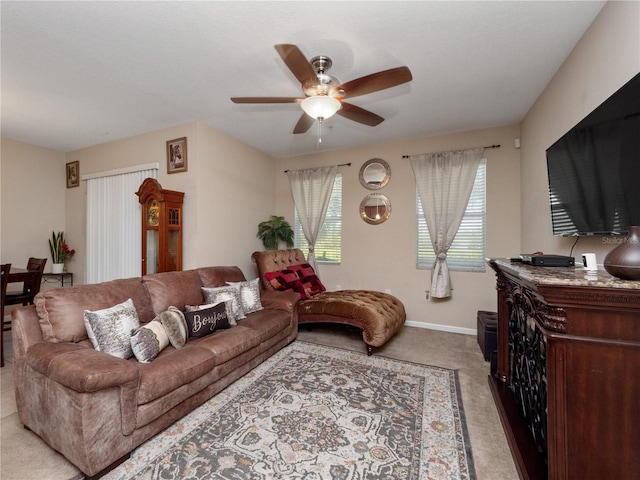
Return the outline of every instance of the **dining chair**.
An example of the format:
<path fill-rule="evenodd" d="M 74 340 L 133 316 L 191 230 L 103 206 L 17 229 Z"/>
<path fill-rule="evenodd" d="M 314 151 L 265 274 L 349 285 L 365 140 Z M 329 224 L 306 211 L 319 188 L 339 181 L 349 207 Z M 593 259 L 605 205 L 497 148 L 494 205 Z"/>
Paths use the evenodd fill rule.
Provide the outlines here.
<path fill-rule="evenodd" d="M 33 304 L 33 300 L 36 294 L 39 292 L 43 273 L 47 261 L 46 257 L 42 259 L 32 257 L 28 259 L 27 270 L 34 273 L 30 279 L 24 282 L 22 291 L 8 291 L 6 294 L 5 305 L 26 305 Z M 5 323 L 4 317 L 2 322 L 3 330 L 6 325 L 8 325 L 10 329 L 10 321 Z"/>
<path fill-rule="evenodd" d="M 1 305 L 0 312 L 2 321 L 1 322 L 2 324 L 0 330 L 0 367 L 4 367 L 4 318 L 5 300 L 7 289 L 9 274 L 11 268 L 11 264 L 0 264 L 1 274 Z"/>

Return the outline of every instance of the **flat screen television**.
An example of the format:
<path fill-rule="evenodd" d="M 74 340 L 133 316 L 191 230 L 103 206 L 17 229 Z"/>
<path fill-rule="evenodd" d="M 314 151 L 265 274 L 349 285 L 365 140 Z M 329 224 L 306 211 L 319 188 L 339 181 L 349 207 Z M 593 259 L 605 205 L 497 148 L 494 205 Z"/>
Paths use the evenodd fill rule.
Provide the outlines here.
<path fill-rule="evenodd" d="M 627 235 L 629 225 L 640 225 L 640 72 L 573 128 L 546 150 L 547 165 L 553 234 L 557 236 L 608 235 Z"/>

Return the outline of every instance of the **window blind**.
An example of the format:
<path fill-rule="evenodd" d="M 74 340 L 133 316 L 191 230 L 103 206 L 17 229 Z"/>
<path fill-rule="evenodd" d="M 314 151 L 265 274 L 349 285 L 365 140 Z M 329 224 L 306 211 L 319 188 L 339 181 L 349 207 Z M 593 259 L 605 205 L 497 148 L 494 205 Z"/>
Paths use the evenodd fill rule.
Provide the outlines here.
<path fill-rule="evenodd" d="M 121 278 L 129 278 L 141 275 L 141 206 L 135 193 L 145 178 L 157 178 L 158 165 L 152 168 L 148 165 L 140 166 L 144 169 L 122 173 L 119 171 L 105 172 L 99 176 L 95 175 L 87 178 L 87 240 L 86 282 L 90 284 Z"/>
<path fill-rule="evenodd" d="M 342 200 L 342 176 L 339 172 L 335 177 L 333 189 L 324 223 L 321 230 L 316 244 L 315 251 L 316 261 L 319 263 L 340 264 L 341 260 L 341 222 Z M 299 219 L 298 214 L 296 209 L 295 214 L 294 241 L 295 247 L 300 249 L 304 252 L 308 252 L 308 243 L 305 238 Z"/>
<path fill-rule="evenodd" d="M 470 198 L 461 224 L 454 240 L 447 254 L 447 263 L 451 271 L 472 271 L 481 272 L 485 271 L 486 189 L 486 159 L 482 159 L 478 169 Z M 436 259 L 428 229 L 425 219 L 419 195 L 416 188 L 416 221 L 417 243 L 417 269 L 432 269 Z"/>

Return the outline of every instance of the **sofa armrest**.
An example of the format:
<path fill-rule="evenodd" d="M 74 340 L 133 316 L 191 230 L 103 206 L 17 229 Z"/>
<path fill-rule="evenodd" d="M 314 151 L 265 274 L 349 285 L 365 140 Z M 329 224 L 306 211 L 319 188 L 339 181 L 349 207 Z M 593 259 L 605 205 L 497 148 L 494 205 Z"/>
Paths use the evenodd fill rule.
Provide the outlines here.
<path fill-rule="evenodd" d="M 113 387 L 125 387 L 130 388 L 132 383 L 137 385 L 140 375 L 139 370 L 134 363 L 75 343 L 57 343 L 41 342 L 29 348 L 27 356 L 27 363 L 31 368 L 54 381 L 59 383 L 80 393 L 93 392 Z"/>
<path fill-rule="evenodd" d="M 43 342 L 44 338 L 40 326 L 36 308 L 33 304 L 28 306 L 15 308 L 11 313 L 12 317 L 12 347 L 14 354 L 19 357 L 23 357 L 30 346 L 37 343 Z"/>
<path fill-rule="evenodd" d="M 261 303 L 265 309 L 272 309 L 283 310 L 289 312 L 295 312 L 297 303 L 300 299 L 300 295 L 295 292 L 284 292 L 272 290 L 261 290 L 260 295 Z"/>
<path fill-rule="evenodd" d="M 54 382 L 83 396 L 98 409 L 104 406 L 104 398 L 109 397 L 114 388 L 119 390 L 120 406 L 120 420 L 123 435 L 129 435 L 135 428 L 140 372 L 135 362 L 130 362 L 85 346 L 73 343 L 59 343 L 41 342 L 30 347 L 26 356 L 27 367 L 41 375 L 48 381 Z M 41 383 L 41 395 L 50 388 L 44 389 Z M 52 401 L 51 408 L 53 409 L 56 402 Z M 55 408 L 65 408 L 56 404 Z M 95 407 L 85 407 L 89 410 Z"/>

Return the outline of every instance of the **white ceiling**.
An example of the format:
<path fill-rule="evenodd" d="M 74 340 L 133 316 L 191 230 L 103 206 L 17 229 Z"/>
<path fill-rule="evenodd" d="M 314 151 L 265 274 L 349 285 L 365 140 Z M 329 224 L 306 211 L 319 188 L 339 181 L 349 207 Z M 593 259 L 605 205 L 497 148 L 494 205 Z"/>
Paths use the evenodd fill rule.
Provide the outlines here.
<path fill-rule="evenodd" d="M 65 152 L 196 120 L 201 121 L 277 158 L 317 152 L 317 129 L 313 127 L 304 135 L 291 134 L 302 110 L 295 104 L 263 105 L 235 105 L 228 99 L 233 96 L 301 96 L 300 85 L 273 48 L 276 43 L 296 43 L 306 56 L 327 55 L 334 61 L 330 73 L 343 82 L 385 69 L 405 65 L 412 69 L 413 82 L 349 101 L 386 118 L 378 127 L 367 127 L 335 115 L 323 123 L 322 149 L 331 150 L 467 130 L 519 123 L 606 2 L 596 1 L 482 1 L 284 2 L 280 1 L 172 2 L 1 2 L 1 136 Z"/>

